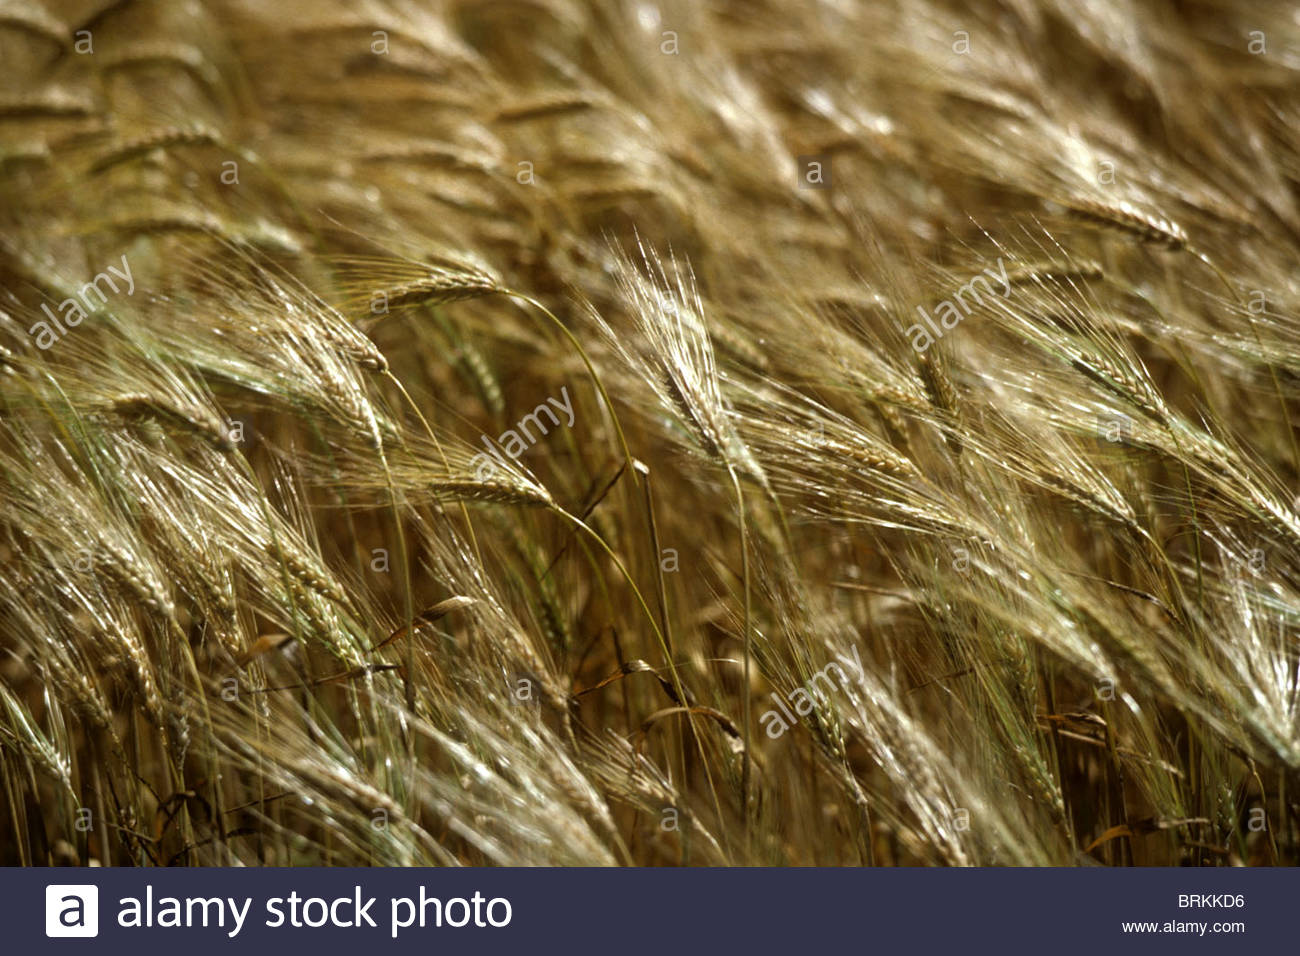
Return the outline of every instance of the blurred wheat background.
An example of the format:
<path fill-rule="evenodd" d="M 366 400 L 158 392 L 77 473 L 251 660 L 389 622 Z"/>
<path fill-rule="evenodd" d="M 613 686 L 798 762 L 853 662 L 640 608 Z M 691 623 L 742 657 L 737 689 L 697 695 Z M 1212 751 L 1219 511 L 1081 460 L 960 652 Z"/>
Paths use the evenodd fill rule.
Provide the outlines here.
<path fill-rule="evenodd" d="M 0 19 L 0 863 L 31 865 L 722 865 L 1254 865 L 1297 862 L 1300 803 L 1300 271 L 1300 14 L 1272 0 L 896 0 L 364 0 L 4 0 Z"/>

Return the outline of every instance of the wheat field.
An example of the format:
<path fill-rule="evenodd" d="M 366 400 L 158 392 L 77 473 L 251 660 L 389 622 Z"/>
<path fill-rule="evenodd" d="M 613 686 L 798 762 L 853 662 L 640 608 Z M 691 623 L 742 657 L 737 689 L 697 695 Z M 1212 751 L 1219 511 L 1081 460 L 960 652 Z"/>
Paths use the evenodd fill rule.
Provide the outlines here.
<path fill-rule="evenodd" d="M 1267 0 L 817 0 L 4 0 L 0 18 L 0 860 L 7 865 L 1198 865 L 1296 864 L 1300 844 L 1300 17 Z"/>

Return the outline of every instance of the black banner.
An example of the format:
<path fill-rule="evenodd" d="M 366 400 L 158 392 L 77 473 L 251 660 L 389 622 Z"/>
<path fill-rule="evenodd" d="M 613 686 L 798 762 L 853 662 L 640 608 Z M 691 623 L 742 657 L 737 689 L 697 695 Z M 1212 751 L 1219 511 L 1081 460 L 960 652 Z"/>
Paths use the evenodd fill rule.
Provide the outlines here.
<path fill-rule="evenodd" d="M 989 952 L 1187 953 L 1264 946 L 1283 953 L 1294 950 L 1298 874 L 1282 869 L 836 870 L 659 870 L 303 869 L 0 869 L 0 896 L 5 916 L 7 952 L 46 951 L 54 937 L 59 951 L 161 953 L 272 952 L 282 946 L 310 946 L 313 953 L 384 951 L 495 954 L 536 947 L 543 951 L 609 949 L 623 956 L 689 953 L 800 953 L 825 947 L 849 947 L 848 952 L 910 950 L 928 953 L 955 946 Z"/>

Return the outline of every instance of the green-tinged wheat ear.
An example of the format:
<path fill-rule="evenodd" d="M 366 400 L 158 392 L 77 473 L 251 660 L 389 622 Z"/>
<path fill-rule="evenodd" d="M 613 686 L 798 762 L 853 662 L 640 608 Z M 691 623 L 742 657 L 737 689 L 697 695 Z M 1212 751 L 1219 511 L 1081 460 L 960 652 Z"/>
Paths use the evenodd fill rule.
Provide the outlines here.
<path fill-rule="evenodd" d="M 133 628 L 125 628 L 115 623 L 113 627 L 100 636 L 116 644 L 121 655 L 129 664 L 128 671 L 134 679 L 138 693 L 143 702 L 145 713 L 156 727 L 162 728 L 167 725 L 162 698 L 157 685 L 152 663 Z"/>
<path fill-rule="evenodd" d="M 78 712 L 98 730 L 115 739 L 116 731 L 113 724 L 113 716 L 107 702 L 84 670 L 57 653 L 51 653 L 45 657 L 43 665 L 48 672 L 49 682 L 68 691 Z"/>
<path fill-rule="evenodd" d="M 872 401 L 877 404 L 907 409 L 913 412 L 924 413 L 929 411 L 930 407 L 927 402 L 915 395 L 902 389 L 890 386 L 879 386 L 871 389 L 869 394 Z"/>
<path fill-rule="evenodd" d="M 1098 354 L 1085 353 L 1072 360 L 1073 367 L 1092 380 L 1162 424 L 1167 422 L 1167 415 L 1158 398 L 1144 381 L 1130 371 Z"/>
<path fill-rule="evenodd" d="M 106 72 L 158 65 L 169 65 L 181 68 L 203 84 L 210 92 L 219 89 L 221 84 L 220 76 L 204 57 L 202 51 L 191 45 L 167 40 L 157 41 L 148 40 L 133 43 L 116 50 L 102 54 L 101 69 Z"/>
<path fill-rule="evenodd" d="M 282 561 L 291 578 L 322 597 L 340 606 L 347 606 L 349 602 L 347 595 L 326 571 L 322 570 L 315 559 L 301 550 L 284 536 L 280 536 L 278 543 L 274 545 L 268 543 L 267 554 L 273 560 Z"/>
<path fill-rule="evenodd" d="M 132 393 L 114 397 L 105 407 L 127 422 L 150 419 L 203 440 L 222 453 L 233 453 L 236 447 L 219 421 L 202 409 L 195 406 L 183 407 L 162 397 L 140 393 Z"/>
<path fill-rule="evenodd" d="M 915 478 L 920 476 L 920 472 L 912 462 L 902 455 L 893 453 L 887 448 L 869 448 L 836 442 L 829 443 L 828 449 L 841 454 L 873 470 L 899 477 Z"/>
<path fill-rule="evenodd" d="M 385 419 L 382 426 L 372 404 L 357 382 L 345 375 L 339 367 L 331 363 L 328 357 L 316 355 L 308 357 L 317 375 L 322 392 L 334 402 L 344 424 L 371 449 L 382 453 L 386 437 L 394 433 L 390 423 Z"/>
<path fill-rule="evenodd" d="M 499 109 L 495 118 L 500 122 L 517 122 L 559 115 L 591 109 L 599 104 L 600 100 L 592 94 L 581 92 L 563 92 L 513 104 Z"/>
<path fill-rule="evenodd" d="M 281 255 L 295 255 L 301 253 L 303 247 L 287 232 L 265 223 L 254 223 L 245 227 L 238 227 L 232 222 L 200 209 L 174 209 L 113 218 L 100 223 L 89 224 L 87 230 L 94 232 L 110 232 L 124 238 L 139 236 L 208 236 L 227 247 L 247 247 Z"/>
<path fill-rule="evenodd" d="M 662 379 L 666 390 L 683 421 L 687 423 L 703 451 L 710 456 L 725 462 L 726 457 L 723 451 L 723 438 L 717 425 L 709 416 L 697 413 L 697 404 L 687 400 L 674 376 L 665 370 Z"/>
<path fill-rule="evenodd" d="M 163 619 L 172 619 L 175 612 L 175 606 L 168 590 L 149 567 L 142 562 L 129 550 L 116 544 L 105 535 L 100 535 L 98 543 L 108 559 L 96 562 L 96 568 L 101 571 L 131 599 L 149 609 Z"/>
<path fill-rule="evenodd" d="M 1107 203 L 1085 198 L 1073 198 L 1058 201 L 1074 216 L 1084 221 L 1130 235 L 1143 242 L 1158 245 L 1171 250 L 1183 250 L 1188 244 L 1188 238 L 1181 226 L 1167 218 L 1144 210 L 1126 201 Z"/>
<path fill-rule="evenodd" d="M 483 354 L 441 310 L 431 309 L 430 313 L 455 350 L 465 377 L 471 381 L 480 393 L 487 408 L 495 416 L 500 416 L 504 410 L 504 397 L 500 384 Z"/>
<path fill-rule="evenodd" d="M 25 707 L 4 685 L 0 684 L 0 702 L 8 719 L 0 724 L 0 739 L 9 738 L 38 768 L 72 792 L 72 763 L 69 756 L 60 752 L 39 728 Z"/>
<path fill-rule="evenodd" d="M 369 162 L 420 162 L 452 169 L 461 169 L 489 173 L 498 170 L 498 163 L 489 155 L 471 151 L 451 143 L 436 141 L 416 141 L 400 143 L 372 149 L 362 154 L 362 160 Z"/>
<path fill-rule="evenodd" d="M 466 500 L 549 508 L 555 505 L 554 499 L 542 487 L 526 483 L 500 479 L 440 478 L 430 482 L 429 486 L 435 496 L 456 500 Z"/>
<path fill-rule="evenodd" d="M 464 366 L 469 372 L 482 395 L 486 407 L 495 416 L 499 416 L 504 412 L 505 402 L 500 383 L 480 350 L 467 340 L 461 339 L 457 345 L 457 351 Z"/>
<path fill-rule="evenodd" d="M 883 401 L 873 403 L 873 409 L 883 425 L 890 443 L 897 449 L 906 454 L 910 452 L 910 440 L 906 421 L 893 404 Z"/>
<path fill-rule="evenodd" d="M 235 595 L 228 578 L 204 556 L 191 553 L 190 558 L 196 565 L 195 572 L 188 579 L 199 593 L 197 597 L 206 602 L 216 613 L 223 628 L 217 636 L 225 642 L 229 634 L 233 632 L 238 620 L 238 611 Z M 234 653 L 239 649 L 227 647 Z"/>
<path fill-rule="evenodd" d="M 60 91 L 53 91 L 39 94 L 14 94 L 0 95 L 0 118 L 76 118 L 96 116 L 97 108 L 92 101 L 78 98 Z"/>
<path fill-rule="evenodd" d="M 53 155 L 47 143 L 43 141 L 25 142 L 0 147 L 0 173 L 7 173 L 11 170 L 26 164 L 37 167 L 46 167 L 51 163 Z"/>
<path fill-rule="evenodd" d="M 505 292 L 494 277 L 485 272 L 475 270 L 439 269 L 424 276 L 375 292 L 375 296 L 384 295 L 389 308 L 398 308 L 417 305 L 439 305 Z"/>
<path fill-rule="evenodd" d="M 1088 510 L 1136 529 L 1136 516 L 1131 507 L 1125 502 L 1115 503 L 1100 496 L 1072 480 L 1066 475 L 1057 473 L 1046 468 L 1036 468 L 1034 472 L 1035 478 L 1047 489 L 1079 505 Z"/>
<path fill-rule="evenodd" d="M 158 129 L 115 145 L 106 150 L 91 163 L 88 171 L 92 174 L 102 173 L 113 167 L 160 149 L 195 146 L 214 146 L 223 144 L 221 134 L 213 129 L 201 126 L 178 126 Z"/>
<path fill-rule="evenodd" d="M 871 470 L 898 477 L 916 477 L 921 474 L 910 460 L 884 444 L 870 445 L 864 442 L 847 442 L 813 432 L 792 429 L 786 434 L 791 446 L 805 443 L 815 448 L 819 453 L 837 458 L 851 460 Z"/>
<path fill-rule="evenodd" d="M 320 328 L 325 339 L 351 361 L 368 370 L 379 373 L 388 373 L 390 366 L 386 357 L 374 342 L 359 330 L 350 327 L 336 328 L 333 323 L 323 323 Z"/>
<path fill-rule="evenodd" d="M 234 241 L 235 235 L 220 218 L 204 212 L 175 211 L 136 216 L 111 220 L 105 224 L 105 228 L 133 235 L 156 235 L 168 233 L 188 233 L 211 234 L 230 242 Z"/>
<path fill-rule="evenodd" d="M 917 361 L 919 373 L 927 395 L 945 424 L 944 438 L 954 455 L 960 455 L 964 444 L 959 433 L 962 422 L 960 402 L 957 391 L 948 374 L 945 361 L 933 348 L 919 354 Z"/>
<path fill-rule="evenodd" d="M 1070 263 L 1044 263 L 1030 264 L 1006 273 L 1006 282 L 1012 286 L 1034 283 L 1054 282 L 1059 283 L 1066 283 L 1078 280 L 1102 280 L 1105 276 L 1104 271 L 1099 264 L 1086 260 Z"/>

